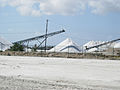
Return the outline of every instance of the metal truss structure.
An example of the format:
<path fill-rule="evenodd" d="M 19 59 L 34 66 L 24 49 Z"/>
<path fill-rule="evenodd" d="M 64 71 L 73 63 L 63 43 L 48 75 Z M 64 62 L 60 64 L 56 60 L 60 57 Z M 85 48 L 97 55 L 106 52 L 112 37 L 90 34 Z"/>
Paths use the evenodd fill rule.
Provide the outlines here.
<path fill-rule="evenodd" d="M 29 42 L 36 41 L 36 39 L 39 43 L 39 45 L 35 48 L 38 48 L 45 42 L 48 37 L 51 37 L 58 34 L 65 32 L 65 30 L 60 30 L 62 31 L 58 31 L 46 34 L 34 37 L 22 40 L 12 43 L 15 44 L 16 43 L 21 44 L 25 47 L 30 48 L 28 46 Z M 43 39 L 41 42 L 38 40 Z M 22 44 L 27 43 L 27 45 L 24 45 Z"/>
<path fill-rule="evenodd" d="M 101 44 L 95 46 L 89 47 L 87 48 L 86 46 L 86 50 L 88 50 L 94 48 L 98 48 L 102 46 L 116 42 L 120 40 L 120 39 L 114 39 L 116 40 L 112 40 Z"/>

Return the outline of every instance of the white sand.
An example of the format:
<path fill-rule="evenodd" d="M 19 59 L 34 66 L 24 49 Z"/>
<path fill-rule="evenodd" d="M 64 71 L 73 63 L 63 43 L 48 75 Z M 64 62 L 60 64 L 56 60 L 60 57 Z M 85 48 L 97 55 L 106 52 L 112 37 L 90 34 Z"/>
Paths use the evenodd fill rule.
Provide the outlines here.
<path fill-rule="evenodd" d="M 0 90 L 120 90 L 120 61 L 106 60 L 99 60 L 79 59 L 73 59 L 55 58 L 51 58 L 31 57 L 19 57 L 9 56 L 11 57 L 5 56 L 0 56 Z"/>

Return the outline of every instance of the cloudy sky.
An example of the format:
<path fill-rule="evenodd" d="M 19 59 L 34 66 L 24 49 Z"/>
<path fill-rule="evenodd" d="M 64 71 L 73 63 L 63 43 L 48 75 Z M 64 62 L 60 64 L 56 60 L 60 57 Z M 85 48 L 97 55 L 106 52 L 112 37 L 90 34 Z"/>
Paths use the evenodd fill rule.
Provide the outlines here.
<path fill-rule="evenodd" d="M 60 31 L 58 30 L 65 29 L 67 32 L 60 35 L 57 35 L 51 38 L 49 38 L 49 44 L 56 44 L 68 37 L 71 38 L 79 44 L 82 44 L 90 40 L 100 40 L 104 41 L 105 40 L 109 40 L 113 39 L 120 38 L 120 0 L 0 0 L 0 36 L 4 37 L 12 42 L 34 36 L 40 35 L 45 33 L 45 27 L 46 19 L 50 20 L 49 21 L 49 32 Z"/>

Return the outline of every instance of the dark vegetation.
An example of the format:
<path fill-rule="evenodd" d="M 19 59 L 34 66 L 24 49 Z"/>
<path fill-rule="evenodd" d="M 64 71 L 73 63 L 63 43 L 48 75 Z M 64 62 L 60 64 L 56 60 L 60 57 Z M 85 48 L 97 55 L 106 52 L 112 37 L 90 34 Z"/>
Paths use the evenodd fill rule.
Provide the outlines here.
<path fill-rule="evenodd" d="M 11 46 L 9 50 L 7 51 L 24 51 L 26 49 L 24 48 L 28 48 L 26 46 L 16 43 L 12 46 Z M 29 47 L 32 51 L 36 52 L 38 48 L 38 50 L 45 50 L 45 47 L 44 46 L 38 47 L 37 47 L 36 43 L 33 47 Z M 49 50 L 55 46 L 47 46 L 46 49 Z"/>
<path fill-rule="evenodd" d="M 12 46 L 11 46 L 9 50 L 12 51 L 24 51 L 24 49 L 23 45 L 16 43 Z"/>

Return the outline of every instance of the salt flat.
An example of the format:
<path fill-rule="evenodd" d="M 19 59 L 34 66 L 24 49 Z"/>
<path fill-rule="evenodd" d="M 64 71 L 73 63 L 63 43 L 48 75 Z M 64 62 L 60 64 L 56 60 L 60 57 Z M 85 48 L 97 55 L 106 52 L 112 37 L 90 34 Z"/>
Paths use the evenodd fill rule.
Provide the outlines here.
<path fill-rule="evenodd" d="M 33 57 L 29 57 L 11 56 L 0 56 L 0 90 L 120 90 L 120 62 L 119 60 L 113 61 L 115 60 L 108 60 L 80 59 L 75 59 L 57 58 L 53 58 Z"/>

